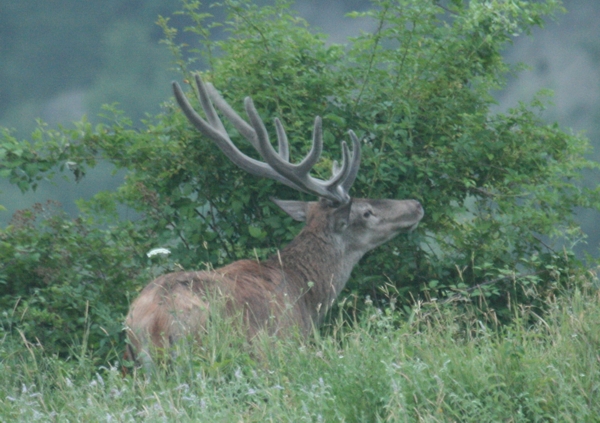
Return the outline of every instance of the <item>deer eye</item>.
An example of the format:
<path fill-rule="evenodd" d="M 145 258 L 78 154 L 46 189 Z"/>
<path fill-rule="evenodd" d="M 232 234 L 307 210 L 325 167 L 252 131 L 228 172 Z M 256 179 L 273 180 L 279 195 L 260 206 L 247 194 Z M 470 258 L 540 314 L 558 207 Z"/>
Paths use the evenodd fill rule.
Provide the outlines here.
<path fill-rule="evenodd" d="M 364 218 L 368 218 L 372 215 L 373 215 L 372 211 L 370 210 L 368 210 L 364 212 L 363 215 Z"/>

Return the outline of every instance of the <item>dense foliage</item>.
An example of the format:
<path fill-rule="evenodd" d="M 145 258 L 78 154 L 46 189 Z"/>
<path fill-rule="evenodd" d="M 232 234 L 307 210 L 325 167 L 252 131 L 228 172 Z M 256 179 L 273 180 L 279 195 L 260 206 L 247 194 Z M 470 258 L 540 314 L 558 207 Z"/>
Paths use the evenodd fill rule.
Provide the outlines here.
<path fill-rule="evenodd" d="M 53 203 L 35 205 L 31 210 L 25 210 L 16 214 L 9 227 L 0 234 L 0 254 L 5 260 L 0 270 L 2 320 L 3 332 L 17 334 L 37 345 L 47 347 L 49 351 L 71 352 L 72 345 L 82 343 L 98 353 L 101 358 L 114 351 L 116 337 L 122 329 L 122 322 L 117 316 L 122 316 L 127 310 L 126 291 L 134 289 L 134 283 L 141 272 L 139 261 L 134 260 L 136 249 L 129 234 L 110 233 L 93 227 L 84 219 L 69 220 Z"/>
<path fill-rule="evenodd" d="M 184 1 L 184 9 L 209 68 L 204 74 L 238 111 L 245 96 L 251 95 L 265 123 L 280 116 L 291 140 L 292 158 L 304 156 L 315 116 L 323 116 L 326 156 L 314 171 L 326 178 L 348 129 L 353 129 L 363 141 L 363 162 L 352 195 L 379 198 L 415 198 L 422 202 L 427 213 L 417 233 L 398 238 L 368 255 L 354 272 L 349 288 L 378 302 L 399 301 L 408 310 L 413 299 L 446 297 L 461 293 L 481 295 L 502 319 L 510 315 L 509 301 L 542 305 L 537 296 L 553 290 L 582 269 L 570 254 L 570 242 L 581 235 L 571 217 L 575 207 L 598 207 L 598 191 L 580 189 L 575 183 L 582 169 L 596 166 L 582 158 L 588 147 L 586 139 L 542 122 L 538 114 L 544 103 L 521 104 L 504 113 L 493 113 L 491 91 L 501 89 L 509 69 L 500 53 L 513 36 L 530 31 L 558 7 L 558 1 L 463 1 L 375 0 L 371 11 L 352 14 L 370 24 L 374 29 L 349 40 L 347 45 L 329 44 L 292 13 L 286 0 L 261 8 L 250 1 L 225 1 L 227 39 L 212 42 L 210 16 L 201 12 L 199 1 Z M 270 255 L 294 236 L 300 228 L 271 204 L 269 197 L 296 198 L 303 196 L 270 180 L 259 180 L 235 168 L 213 144 L 198 135 L 171 102 L 160 115 L 147 119 L 140 130 L 114 108 L 108 124 L 93 126 L 84 120 L 71 130 L 52 131 L 41 127 L 30 141 L 19 141 L 5 131 L 0 142 L 0 174 L 26 191 L 61 167 L 73 171 L 77 180 L 99 160 L 106 160 L 127 175 L 118 191 L 100 193 L 93 201 L 81 203 L 82 217 L 74 223 L 60 214 L 45 219 L 24 214 L 1 233 L 0 281 L 6 293 L 0 299 L 4 314 L 2 330 L 50 342 L 46 348 L 68 355 L 70 342 L 89 325 L 99 329 L 89 332 L 89 341 L 95 349 L 116 341 L 128 297 L 149 278 L 147 251 L 154 247 L 169 247 L 171 256 L 153 270 L 215 266 L 241 258 Z M 167 19 L 160 20 L 184 81 L 191 80 L 191 68 Z M 119 205 L 138 213 L 134 221 L 119 220 Z"/>

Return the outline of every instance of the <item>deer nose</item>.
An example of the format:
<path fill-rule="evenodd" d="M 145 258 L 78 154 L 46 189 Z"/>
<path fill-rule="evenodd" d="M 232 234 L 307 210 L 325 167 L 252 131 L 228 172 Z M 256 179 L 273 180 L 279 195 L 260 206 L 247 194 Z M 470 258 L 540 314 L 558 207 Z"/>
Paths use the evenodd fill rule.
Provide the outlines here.
<path fill-rule="evenodd" d="M 415 213 L 419 215 L 420 216 L 419 219 L 423 217 L 424 215 L 424 209 L 422 205 L 419 201 L 415 200 L 413 200 L 415 209 Z"/>

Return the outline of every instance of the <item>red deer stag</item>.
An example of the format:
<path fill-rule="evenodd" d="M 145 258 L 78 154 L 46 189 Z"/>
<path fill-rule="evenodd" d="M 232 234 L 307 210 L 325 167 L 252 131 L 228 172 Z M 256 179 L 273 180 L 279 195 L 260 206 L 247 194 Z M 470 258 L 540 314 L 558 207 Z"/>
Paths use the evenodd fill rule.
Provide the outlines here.
<path fill-rule="evenodd" d="M 276 180 L 298 191 L 316 195 L 320 200 L 310 202 L 274 200 L 276 204 L 295 220 L 306 222 L 304 228 L 289 245 L 265 261 L 241 260 L 212 271 L 182 271 L 161 276 L 147 285 L 132 304 L 126 320 L 129 358 L 150 365 L 152 349 L 165 349 L 183 337 L 191 335 L 200 343 L 210 307 L 208 298 L 223 297 L 226 305 L 223 309 L 225 313 L 242 312 L 244 329 L 250 339 L 263 328 L 271 335 L 294 324 L 303 333 L 308 333 L 314 325 L 319 325 L 327 311 L 345 285 L 353 268 L 365 253 L 395 237 L 399 233 L 414 230 L 425 213 L 417 200 L 390 200 L 352 199 L 348 194 L 359 170 L 361 146 L 357 136 L 349 131 L 353 146 L 351 154 L 346 143 L 342 142 L 343 162 L 341 168 L 334 162 L 331 179 L 325 181 L 314 178 L 308 174 L 321 155 L 322 147 L 321 119 L 317 117 L 314 124 L 312 147 L 306 158 L 297 164 L 290 163 L 287 137 L 280 121 L 275 118 L 275 127 L 278 140 L 278 152 L 272 147 L 264 125 L 249 97 L 244 100 L 250 125 L 230 107 L 213 86 L 195 77 L 200 103 L 206 116 L 206 121 L 193 108 L 177 83 L 172 83 L 176 100 L 188 119 L 203 135 L 212 140 L 231 161 L 251 174 Z M 243 137 L 253 145 L 265 162 L 248 157 L 233 144 L 214 108 L 213 103 Z"/>

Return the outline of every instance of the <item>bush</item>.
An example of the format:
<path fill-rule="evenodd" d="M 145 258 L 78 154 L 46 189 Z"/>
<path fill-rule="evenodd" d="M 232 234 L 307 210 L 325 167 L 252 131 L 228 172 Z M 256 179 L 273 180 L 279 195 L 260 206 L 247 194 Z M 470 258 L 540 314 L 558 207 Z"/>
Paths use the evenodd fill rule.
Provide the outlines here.
<path fill-rule="evenodd" d="M 540 298 L 583 271 L 570 252 L 570 241 L 582 235 L 572 219 L 574 207 L 599 207 L 598 191 L 576 186 L 581 170 L 597 166 L 583 158 L 589 146 L 585 138 L 562 131 L 557 125 L 544 123 L 539 116 L 544 104 L 541 98 L 503 113 L 492 112 L 492 91 L 501 89 L 509 69 L 500 54 L 511 38 L 543 24 L 543 17 L 558 9 L 558 1 L 528 2 L 451 1 L 444 5 L 417 0 L 375 0 L 371 11 L 351 14 L 375 22 L 377 28 L 349 40 L 348 45 L 328 44 L 324 36 L 311 31 L 303 20 L 292 15 L 287 0 L 261 8 L 248 1 L 225 1 L 227 40 L 211 41 L 209 15 L 201 12 L 199 2 L 188 0 L 183 4 L 210 68 L 204 74 L 238 111 L 244 96 L 251 95 L 265 123 L 280 116 L 291 140 L 291 158 L 303 157 L 315 114 L 324 117 L 325 157 L 314 171 L 324 178 L 340 153 L 339 142 L 351 128 L 363 139 L 363 160 L 353 196 L 419 199 L 427 212 L 417 233 L 397 239 L 370 253 L 354 272 L 349 288 L 378 302 L 395 301 L 407 307 L 414 298 L 437 298 L 464 292 L 480 296 L 503 317 L 510 317 L 510 300 L 541 306 Z M 51 325 L 72 324 L 82 333 L 85 303 L 92 312 L 91 324 L 116 324 L 127 305 L 127 292 L 132 292 L 135 278 L 148 263 L 143 253 L 153 246 L 169 247 L 173 262 L 184 268 L 215 266 L 244 257 L 267 256 L 290 240 L 300 228 L 274 208 L 269 197 L 292 198 L 305 197 L 270 180 L 259 180 L 234 167 L 215 146 L 194 132 L 173 102 L 139 130 L 114 109 L 107 108 L 109 124 L 93 127 L 83 120 L 72 130 L 51 131 L 42 127 L 34 136 L 34 144 L 20 143 L 5 132 L 0 144 L 1 174 L 26 190 L 60 166 L 68 166 L 78 179 L 98 160 L 107 160 L 128 175 L 117 192 L 105 192 L 81 207 L 94 219 L 68 223 L 65 231 L 53 229 L 52 218 L 40 233 L 6 231 L 5 236 L 24 237 L 32 256 L 19 262 L 17 249 L 7 247 L 2 253 L 3 273 L 17 276 L 4 303 L 27 303 L 31 318 L 18 320 L 18 326 L 37 325 L 38 319 Z M 191 80 L 190 65 L 167 19 L 159 20 L 185 81 Z M 98 226 L 99 216 L 114 216 L 118 203 L 130 207 L 140 215 L 134 223 L 103 217 L 104 227 Z M 37 275 L 39 260 L 59 276 L 45 284 Z M 51 342 L 69 343 L 73 329 L 58 332 Z M 72 259 L 66 260 L 51 246 L 57 241 Z M 77 300 L 77 312 L 69 315 L 67 303 Z M 47 311 L 49 305 L 59 304 L 58 315 Z M 85 244 L 82 255 L 74 254 L 80 241 Z M 382 285 L 395 296 L 380 296 Z"/>
<path fill-rule="evenodd" d="M 120 349 L 123 342 L 121 316 L 126 312 L 128 301 L 123 294 L 133 289 L 140 271 L 135 259 L 139 254 L 129 237 L 99 229 L 82 218 L 70 219 L 57 209 L 57 205 L 50 202 L 45 204 L 35 204 L 32 209 L 19 212 L 13 217 L 10 225 L 0 235 L 0 255 L 3 259 L 0 269 L 0 284 L 4 293 L 0 300 L 0 307 L 3 311 L 0 329 L 0 338 L 8 333 L 18 334 L 28 342 L 41 346 L 49 353 L 67 357 L 73 354 L 73 345 L 81 345 L 96 352 L 98 358 L 102 359 Z"/>

